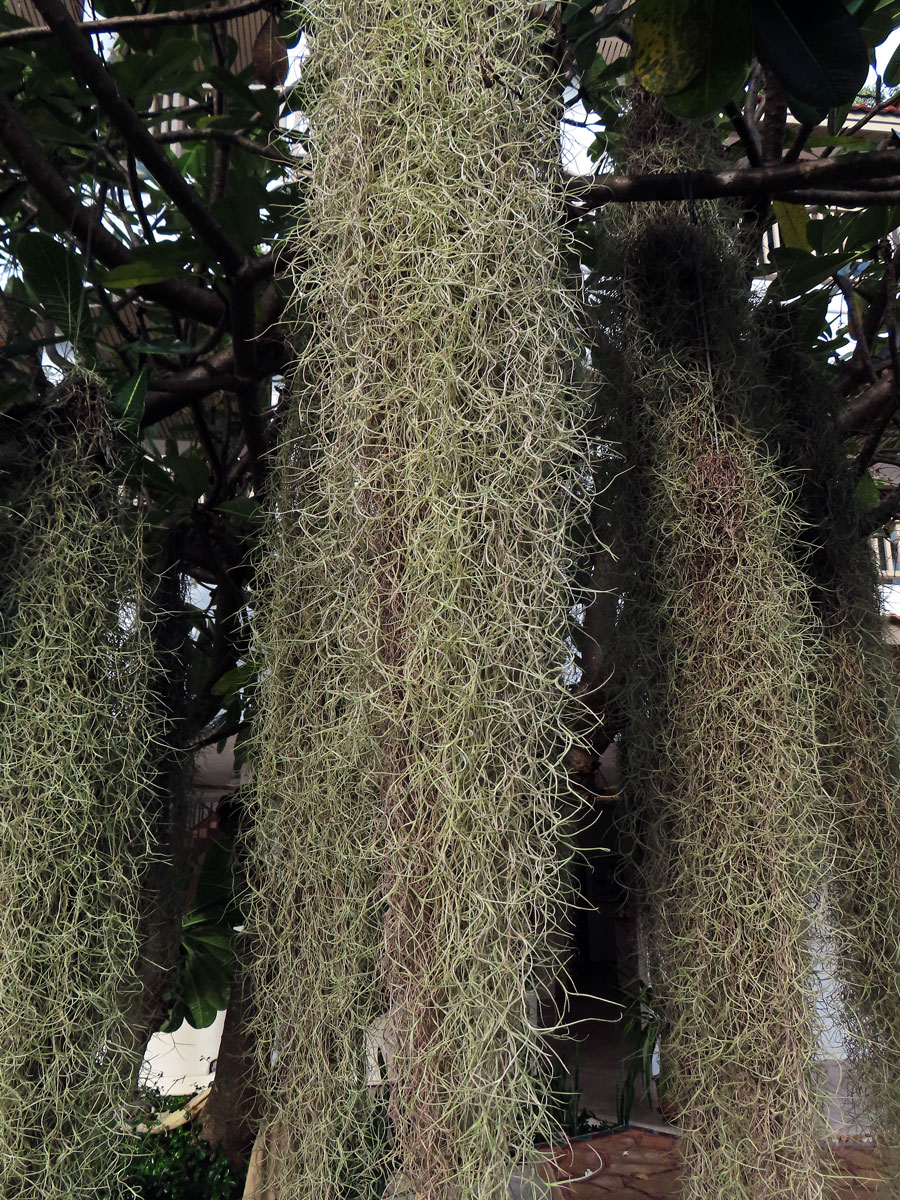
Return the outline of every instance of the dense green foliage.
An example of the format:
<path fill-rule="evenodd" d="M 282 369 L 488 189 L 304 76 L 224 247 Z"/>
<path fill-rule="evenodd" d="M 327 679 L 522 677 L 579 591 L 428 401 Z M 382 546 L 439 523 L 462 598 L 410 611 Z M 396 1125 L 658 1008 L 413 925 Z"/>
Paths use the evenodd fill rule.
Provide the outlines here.
<path fill-rule="evenodd" d="M 132 1159 L 122 1193 L 109 1200 L 125 1200 L 126 1195 L 138 1200 L 236 1200 L 241 1195 L 242 1181 L 235 1176 L 224 1159 L 197 1137 L 190 1127 L 183 1127 L 166 1134 L 149 1134 L 135 1140 Z"/>

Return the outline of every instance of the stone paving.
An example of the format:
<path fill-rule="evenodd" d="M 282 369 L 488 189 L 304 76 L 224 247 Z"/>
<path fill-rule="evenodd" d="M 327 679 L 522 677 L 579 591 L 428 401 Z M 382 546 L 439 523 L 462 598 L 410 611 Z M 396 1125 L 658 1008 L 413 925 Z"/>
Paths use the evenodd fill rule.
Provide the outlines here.
<path fill-rule="evenodd" d="M 676 1138 L 673 1134 L 630 1128 L 626 1131 L 576 1142 L 556 1152 L 555 1176 L 561 1185 L 552 1189 L 554 1200 L 643 1200 L 679 1196 L 679 1170 Z M 835 1144 L 836 1172 L 842 1179 L 839 1194 L 840 1200 L 875 1200 L 878 1194 L 878 1173 L 875 1165 L 873 1148 L 870 1143 L 842 1139 Z"/>

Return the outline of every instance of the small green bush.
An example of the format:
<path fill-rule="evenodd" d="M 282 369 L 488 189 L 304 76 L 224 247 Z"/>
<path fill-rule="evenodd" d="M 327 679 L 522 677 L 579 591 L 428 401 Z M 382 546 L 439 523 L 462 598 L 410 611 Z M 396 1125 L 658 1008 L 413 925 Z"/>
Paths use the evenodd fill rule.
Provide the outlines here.
<path fill-rule="evenodd" d="M 126 1186 L 113 1200 L 123 1200 L 132 1194 L 142 1200 L 231 1200 L 241 1195 L 242 1183 L 231 1169 L 223 1156 L 198 1138 L 189 1125 L 168 1133 L 138 1135 L 135 1139 L 137 1144 L 134 1158 L 126 1177 Z"/>

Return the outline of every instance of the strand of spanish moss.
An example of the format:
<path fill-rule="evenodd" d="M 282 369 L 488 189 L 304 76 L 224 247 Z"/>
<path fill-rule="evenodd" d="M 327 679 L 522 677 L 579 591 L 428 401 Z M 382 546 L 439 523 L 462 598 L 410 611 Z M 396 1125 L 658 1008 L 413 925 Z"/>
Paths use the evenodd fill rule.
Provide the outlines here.
<path fill-rule="evenodd" d="M 611 401 L 624 412 L 621 553 L 626 572 L 618 671 L 627 718 L 624 773 L 643 900 L 653 1002 L 662 1020 L 660 1093 L 682 1138 L 684 1196 L 694 1200 L 811 1200 L 829 1192 L 819 1141 L 823 1130 L 817 1066 L 818 1032 L 811 952 L 815 898 L 820 888 L 819 825 L 827 803 L 818 777 L 811 686 L 816 641 L 803 578 L 790 557 L 798 530 L 789 487 L 741 417 L 754 393 L 759 360 L 751 339 L 743 268 L 726 225 L 712 206 L 645 206 L 611 215 L 607 233 L 621 280 L 621 304 L 608 351 Z M 676 126 L 648 98 L 637 95 L 631 116 L 629 151 L 644 169 L 694 166 L 704 152 L 705 132 Z"/>
<path fill-rule="evenodd" d="M 567 815 L 562 774 L 565 642 L 574 558 L 565 534 L 578 468 L 580 407 L 568 387 L 574 319 L 564 288 L 559 214 L 550 181 L 558 147 L 553 100 L 543 75 L 538 37 L 517 0 L 488 6 L 481 0 L 326 0 L 316 5 L 311 199 L 296 236 L 310 267 L 295 281 L 298 304 L 312 336 L 299 365 L 301 410 L 278 469 L 280 485 L 259 639 L 266 664 L 255 768 L 258 828 L 254 888 L 263 1053 L 278 1055 L 268 1074 L 281 1197 L 336 1200 L 350 1171 L 355 1195 L 376 1197 L 395 1170 L 420 1200 L 499 1198 L 540 1128 L 546 1131 L 550 1057 L 529 1011 L 538 976 L 554 970 L 556 921 L 564 897 Z M 376 1017 L 388 1026 L 386 1089 L 367 1090 L 362 1051 Z M 377 1097 L 386 1102 L 390 1134 L 378 1138 Z"/>
<path fill-rule="evenodd" d="M 900 1195 L 900 757 L 897 734 L 897 681 L 880 625 L 875 561 L 867 540 L 859 537 L 855 474 L 837 435 L 834 416 L 815 370 L 803 363 L 786 330 L 771 333 L 770 377 L 782 411 L 773 425 L 783 449 L 802 470 L 807 570 L 823 632 L 822 687 L 819 706 L 827 784 L 836 810 L 829 841 L 833 870 L 826 895 L 829 913 L 828 941 L 833 943 L 833 968 L 839 988 L 838 1022 L 844 1031 L 858 1123 L 868 1122 L 878 1135 L 883 1167 L 892 1182 L 892 1195 Z"/>
<path fill-rule="evenodd" d="M 142 873 L 151 857 L 143 810 L 154 781 L 156 710 L 147 685 L 151 664 L 148 628 L 141 602 L 140 553 L 133 514 L 124 513 L 107 464 L 116 442 L 103 416 L 102 401 L 85 385 L 74 384 L 68 403 L 46 415 L 45 426 L 22 434 L 20 463 L 6 475 L 1 519 L 7 555 L 2 565 L 3 626 L 0 632 L 0 777 L 4 799 L 0 809 L 0 1194 L 70 1200 L 95 1195 L 121 1177 L 125 1164 L 123 1124 L 134 1073 L 126 1015 L 136 987 L 137 917 Z"/>

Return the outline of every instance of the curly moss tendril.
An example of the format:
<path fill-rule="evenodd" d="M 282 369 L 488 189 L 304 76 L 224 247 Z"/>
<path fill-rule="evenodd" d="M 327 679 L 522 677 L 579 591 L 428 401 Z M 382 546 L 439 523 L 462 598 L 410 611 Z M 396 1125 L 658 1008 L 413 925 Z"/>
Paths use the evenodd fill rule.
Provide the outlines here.
<path fill-rule="evenodd" d="M 138 950 L 137 918 L 142 873 L 152 855 L 143 813 L 153 784 L 159 717 L 148 687 L 152 655 L 142 597 L 140 542 L 134 514 L 124 511 L 107 463 L 117 440 L 105 421 L 102 400 L 76 383 L 66 404 L 43 416 L 41 428 L 13 431 L 21 452 L 17 465 L 5 460 L 0 540 L 4 547 L 0 636 L 0 776 L 4 798 L 0 810 L 0 1195 L 58 1200 L 94 1197 L 126 1168 L 123 1123 L 135 1069 L 125 1015 L 134 995 Z"/>
<path fill-rule="evenodd" d="M 531 1159 L 534 1135 L 546 1126 L 550 1054 L 529 1011 L 541 973 L 556 971 L 558 921 L 566 896 L 568 805 L 563 771 L 566 642 L 576 551 L 568 536 L 587 476 L 580 403 L 571 388 L 575 317 L 563 284 L 563 233 L 552 179 L 559 152 L 555 104 L 543 71 L 538 34 L 518 0 L 488 6 L 480 0 L 324 0 L 316 5 L 311 196 L 295 237 L 309 266 L 295 280 L 298 316 L 312 335 L 298 365 L 300 404 L 287 433 L 269 538 L 268 591 L 257 628 L 265 665 L 255 767 L 254 930 L 259 943 L 260 1032 L 283 1200 L 337 1200 L 348 1192 L 375 1200 L 395 1168 L 419 1200 L 486 1200 L 504 1195 L 515 1165 Z M 376 1137 L 378 1090 L 366 1086 L 366 1033 L 374 1020 L 387 1021 L 387 1133 Z"/>
<path fill-rule="evenodd" d="M 621 209 L 607 217 L 611 272 L 620 272 L 622 299 L 609 350 L 611 405 L 624 414 L 621 537 L 624 593 L 618 678 L 627 719 L 624 776 L 645 914 L 649 976 L 661 1020 L 661 1093 L 682 1137 L 683 1195 L 691 1200 L 817 1200 L 831 1192 L 820 1140 L 824 1133 L 812 947 L 822 870 L 819 844 L 829 805 L 818 774 L 815 728 L 816 625 L 793 549 L 800 530 L 790 486 L 746 421 L 758 385 L 760 358 L 752 336 L 745 275 L 731 231 L 711 205 L 641 205 L 638 210 Z M 674 128 L 647 97 L 635 97 L 629 151 L 642 170 L 688 168 L 702 160 L 704 133 Z"/>

